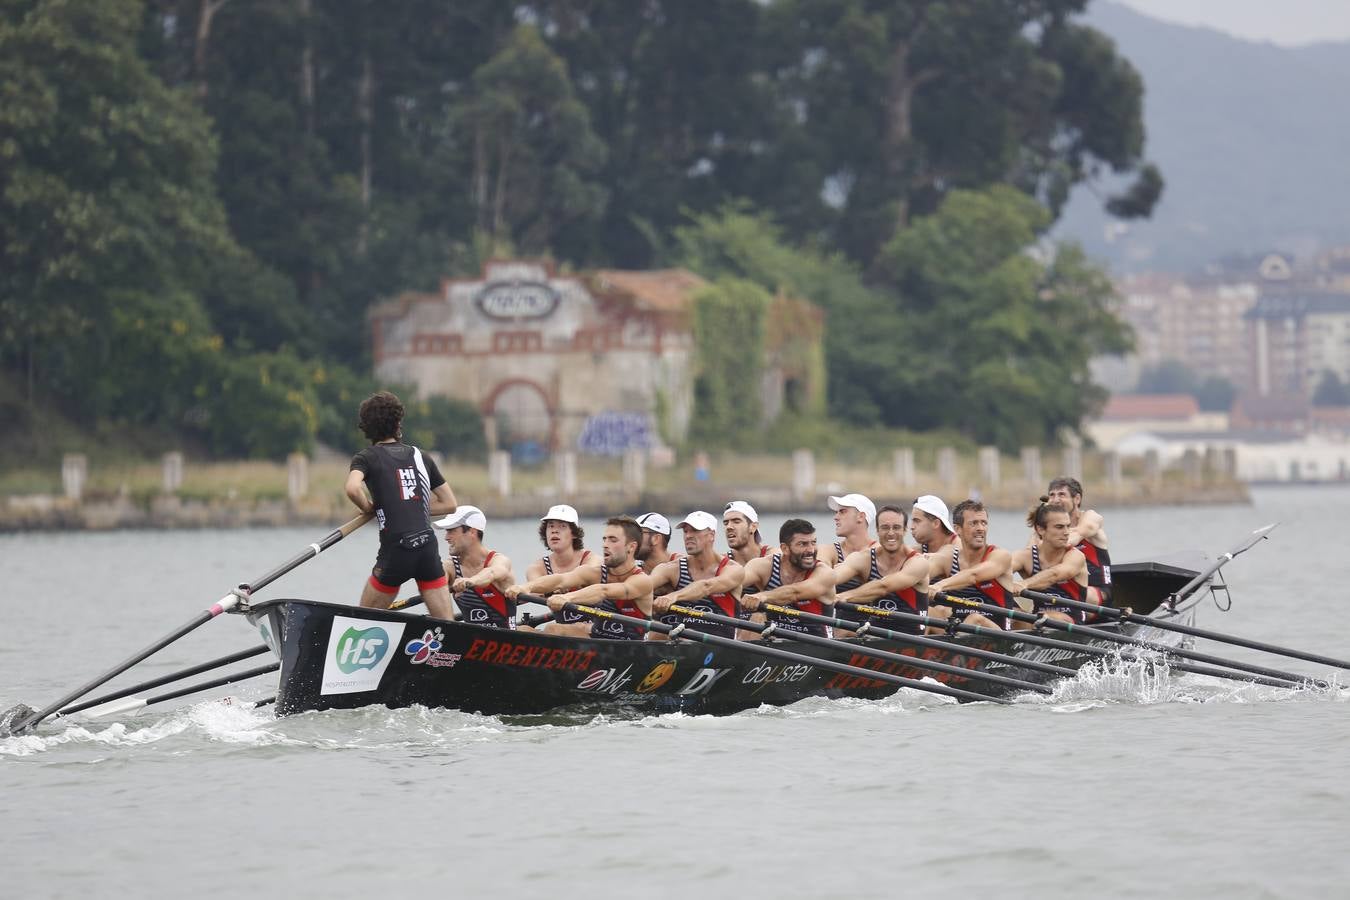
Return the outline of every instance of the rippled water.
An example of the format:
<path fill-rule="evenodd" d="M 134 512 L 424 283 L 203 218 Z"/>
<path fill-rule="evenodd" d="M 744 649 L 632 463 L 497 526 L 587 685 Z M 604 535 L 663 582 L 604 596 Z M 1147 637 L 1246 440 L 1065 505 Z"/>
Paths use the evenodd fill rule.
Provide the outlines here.
<path fill-rule="evenodd" d="M 1348 894 L 1350 691 L 1282 691 L 1196 677 L 1154 677 L 1129 669 L 1084 674 L 1047 697 L 1025 698 L 1010 706 L 964 705 L 909 691 L 880 702 L 814 700 L 722 718 L 667 716 L 633 720 L 540 716 L 508 720 L 427 709 L 333 711 L 279 719 L 242 701 L 269 693 L 262 679 L 111 722 L 46 722 L 37 735 L 0 740 L 2 896 L 99 896 L 126 890 L 140 896 L 357 896 L 371 894 L 561 896 L 938 896 L 1342 897 Z M 238 581 L 257 576 L 322 535 L 307 530 L 2 536 L 0 710 L 22 701 L 39 707 L 184 621 Z M 1342 657 L 1350 656 L 1340 521 L 1350 501 L 1350 489 L 1258 490 L 1253 507 L 1113 511 L 1107 517 L 1117 559 L 1152 557 L 1188 548 L 1220 553 L 1257 525 L 1283 520 L 1272 538 L 1226 568 L 1237 601 L 1232 613 L 1201 606 L 1200 625 Z M 360 532 L 278 582 L 267 594 L 352 600 L 373 555 L 374 533 Z M 226 616 L 152 657 L 124 681 L 145 679 L 256 642 L 245 622 Z M 519 572 L 537 548 L 531 523 L 490 523 L 489 541 L 514 556 Z M 1316 666 L 1202 642 L 1204 650 L 1306 672 Z M 994 538 L 1002 544 L 1021 542 L 1015 515 L 994 513 Z M 812 516 L 828 535 L 828 513 Z"/>

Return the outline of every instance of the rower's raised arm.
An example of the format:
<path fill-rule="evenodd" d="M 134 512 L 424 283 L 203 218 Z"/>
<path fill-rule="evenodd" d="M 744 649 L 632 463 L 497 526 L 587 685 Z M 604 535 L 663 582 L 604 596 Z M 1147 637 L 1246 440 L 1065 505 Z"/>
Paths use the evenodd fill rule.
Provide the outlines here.
<path fill-rule="evenodd" d="M 933 585 L 933 590 L 946 591 L 975 586 L 982 582 L 1008 579 L 1012 571 L 1012 555 L 1004 548 L 993 548 L 986 559 L 974 566 L 947 577 Z"/>
<path fill-rule="evenodd" d="M 854 552 L 850 554 L 839 564 L 832 569 L 834 585 L 838 585 L 853 580 L 864 581 L 870 576 L 871 549 Z"/>
<path fill-rule="evenodd" d="M 1062 582 L 1076 580 L 1081 574 L 1086 581 L 1086 558 L 1082 552 L 1071 547 L 1060 562 L 1023 579 L 1020 586 L 1021 590 L 1040 590 Z"/>
<path fill-rule="evenodd" d="M 1094 510 L 1085 510 L 1080 515 L 1078 523 L 1071 531 L 1069 540 L 1071 547 L 1083 541 L 1091 542 L 1101 534 L 1104 521 L 1102 515 Z"/>
<path fill-rule="evenodd" d="M 505 592 L 508 597 L 514 599 L 523 593 L 546 595 L 561 591 L 572 591 L 600 581 L 600 566 L 594 566 L 583 566 L 566 573 L 557 573 L 532 579 L 522 584 L 513 585 Z"/>

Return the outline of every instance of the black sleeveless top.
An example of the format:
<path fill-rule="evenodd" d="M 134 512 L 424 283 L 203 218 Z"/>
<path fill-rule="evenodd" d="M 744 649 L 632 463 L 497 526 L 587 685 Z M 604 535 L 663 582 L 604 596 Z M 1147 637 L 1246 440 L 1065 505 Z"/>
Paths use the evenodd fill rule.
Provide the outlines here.
<path fill-rule="evenodd" d="M 645 630 L 610 619 L 593 619 L 590 637 L 598 639 L 625 640 L 635 640 L 640 641 L 645 639 Z M 625 599 L 616 601 L 607 598 L 601 602 L 598 608 L 609 612 L 637 618 L 649 618 L 633 600 Z M 608 565 L 601 565 L 601 584 L 610 583 L 610 574 Z M 640 561 L 623 580 L 643 571 Z"/>
<path fill-rule="evenodd" d="M 925 615 L 928 609 L 928 595 L 912 586 L 899 591 L 893 591 L 865 604 L 883 610 Z M 920 623 L 882 616 L 866 615 L 863 619 L 875 626 L 905 633 L 922 634 L 925 627 Z M 871 561 L 868 581 L 880 581 L 883 576 L 879 569 L 877 558 L 877 548 L 870 549 Z M 919 552 L 915 551 L 906 557 L 906 563 Z"/>
<path fill-rule="evenodd" d="M 510 600 L 493 585 L 480 588 L 467 588 L 453 598 L 464 620 L 468 623 L 500 628 L 514 629 L 516 625 L 514 620 L 517 604 L 514 600 Z M 460 558 L 452 555 L 450 559 L 457 578 L 464 576 Z M 490 551 L 486 556 L 483 564 L 485 569 L 491 562 L 497 551 Z"/>
<path fill-rule="evenodd" d="M 808 622 L 792 616 L 765 610 L 767 622 L 783 630 L 829 637 L 828 626 L 820 623 Z M 771 573 L 762 590 L 768 591 L 782 586 L 782 554 L 773 555 L 771 563 Z M 800 600 L 793 603 L 782 603 L 777 605 L 794 607 L 802 611 L 818 615 L 826 615 L 827 611 L 825 606 L 818 598 Z M 818 562 L 817 566 L 824 564 Z"/>
<path fill-rule="evenodd" d="M 715 593 L 703 598 L 684 601 L 679 605 L 695 610 L 731 617 L 741 617 L 740 604 L 733 593 Z M 667 612 L 660 617 L 660 621 L 673 627 L 682 624 L 702 632 L 734 639 L 735 627 L 673 612 Z M 678 558 L 679 574 L 676 584 L 676 590 L 682 589 L 693 583 L 694 579 L 690 570 L 687 555 Z M 720 574 L 731 558 L 724 555 L 719 561 L 713 576 Z"/>

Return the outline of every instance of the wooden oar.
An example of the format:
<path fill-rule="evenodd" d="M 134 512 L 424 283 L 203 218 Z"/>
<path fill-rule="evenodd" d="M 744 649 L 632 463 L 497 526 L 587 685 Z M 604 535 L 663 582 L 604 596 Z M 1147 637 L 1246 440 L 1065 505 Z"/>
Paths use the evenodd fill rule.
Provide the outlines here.
<path fill-rule="evenodd" d="M 1330 687 L 1326 681 L 1306 676 L 1249 664 L 1196 651 L 1164 646 L 1138 638 L 1117 634 L 1097 628 L 1042 617 L 1016 609 L 1009 609 L 971 599 L 940 593 L 929 601 L 936 605 L 962 606 L 988 615 L 1006 616 L 1012 619 L 1071 633 L 1079 633 L 1097 639 L 1151 650 L 1168 656 L 1208 663 L 1230 669 L 1259 675 L 1288 682 L 1293 685 L 1309 684 L 1319 688 Z"/>
<path fill-rule="evenodd" d="M 54 713 L 96 689 L 123 672 L 221 614 L 234 608 L 254 591 L 261 589 L 306 561 L 315 557 L 368 522 L 373 516 L 369 514 L 362 514 L 325 536 L 321 541 L 311 544 L 301 553 L 252 582 L 241 584 L 214 604 L 159 640 L 48 706 L 36 711 L 22 704 L 13 708 L 0 717 L 0 737 L 26 732 Z"/>
<path fill-rule="evenodd" d="M 133 713 L 146 706 L 234 683 L 276 671 L 281 667 L 279 661 L 268 664 L 201 683 L 150 697 L 128 697 L 112 701 L 106 704 L 84 709 L 81 714 L 84 718 L 93 719 L 105 718 Z"/>
<path fill-rule="evenodd" d="M 984 701 L 1004 703 L 1008 701 L 944 685 L 906 678 L 821 658 L 806 656 L 777 648 L 764 646 L 752 641 L 738 641 L 677 626 L 670 626 L 657 620 L 641 619 L 586 606 L 568 603 L 563 608 L 594 618 L 611 620 L 633 627 L 681 637 L 710 645 L 811 666 L 844 674 L 861 676 L 923 691 L 975 702 Z M 532 602 L 547 602 L 542 598 L 536 598 L 531 595 L 521 595 L 531 597 Z"/>
<path fill-rule="evenodd" d="M 68 715 L 157 687 L 168 683 L 186 678 L 268 652 L 269 648 L 265 643 L 256 647 L 240 651 L 163 676 L 153 679 L 61 709 L 56 715 L 60 717 Z"/>
<path fill-rule="evenodd" d="M 718 624 L 756 632 L 766 636 L 776 636 L 913 667 L 958 676 L 1022 690 L 1048 694 L 1052 692 L 1048 687 L 1019 679 L 905 655 L 860 644 L 850 644 L 813 634 L 797 632 L 774 626 L 689 608 L 674 603 L 670 608 L 671 612 Z M 772 611 L 789 613 L 788 608 L 767 604 L 763 608 Z M 1062 670 L 1070 677 L 1075 673 L 1071 670 Z M 993 653 L 1001 659 L 1013 659 Z M 946 644 L 944 649 L 951 649 L 954 645 Z M 957 646 L 958 651 L 965 650 Z"/>
<path fill-rule="evenodd" d="M 894 610 L 885 610 L 870 606 L 836 600 L 835 607 L 861 612 L 872 617 L 894 618 L 898 621 L 913 622 L 957 633 L 965 633 L 1002 641 L 1067 651 L 1082 655 L 1109 657 L 1120 655 L 1124 659 L 1152 664 L 1151 660 L 1131 654 L 1123 654 L 1119 648 L 1111 649 L 1096 646 L 1090 643 L 1066 641 L 1029 631 L 1005 631 L 972 624 Z M 1185 672 L 1235 680 L 1282 688 L 1298 687 L 1299 683 L 1239 673 L 1211 666 L 1183 662 L 1169 657 L 1167 664 L 1169 668 Z M 873 627 L 871 633 L 879 633 L 880 629 Z"/>
<path fill-rule="evenodd" d="M 1350 661 L 1343 660 L 1257 641 L 1174 622 L 1136 614 L 1130 610 L 1105 607 L 1064 598 L 1032 590 L 1023 590 L 1022 595 L 1049 604 L 1095 612 L 1100 617 L 1107 617 L 1122 623 L 1140 623 L 1163 630 L 1170 631 L 1305 661 L 1346 669 L 1350 669 Z"/>

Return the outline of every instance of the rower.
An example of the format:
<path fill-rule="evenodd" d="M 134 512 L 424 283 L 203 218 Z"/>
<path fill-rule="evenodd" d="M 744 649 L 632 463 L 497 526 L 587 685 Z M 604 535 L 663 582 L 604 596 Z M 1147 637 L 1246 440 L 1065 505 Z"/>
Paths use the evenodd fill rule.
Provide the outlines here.
<path fill-rule="evenodd" d="M 675 556 L 668 551 L 669 541 L 672 531 L 669 521 L 665 516 L 655 512 L 647 512 L 635 519 L 641 531 L 641 542 L 638 549 L 637 558 L 648 572 L 652 572 L 659 566 L 671 560 Z"/>
<path fill-rule="evenodd" d="M 727 504 L 723 516 L 723 524 L 730 555 L 734 561 L 743 566 L 747 564 L 753 559 L 766 556 L 773 552 L 773 547 L 762 543 L 762 537 L 758 527 L 758 516 L 756 510 L 745 500 L 734 500 Z"/>
<path fill-rule="evenodd" d="M 1014 594 L 1021 595 L 1026 589 L 1087 603 L 1088 571 L 1085 555 L 1069 544 L 1071 534 L 1070 515 L 1067 506 L 1050 502 L 1049 496 L 1042 496 L 1038 504 L 1027 513 L 1027 524 L 1036 532 L 1036 542 L 1015 552 L 1012 557 L 1013 572 L 1022 578 L 1013 585 Z M 1048 618 L 1081 625 L 1087 620 L 1083 611 L 1066 606 L 1059 606 L 1034 600 L 1033 611 Z M 1014 629 L 1032 628 L 1030 623 L 1014 622 Z"/>
<path fill-rule="evenodd" d="M 922 552 L 929 555 L 938 554 L 945 555 L 949 548 L 956 540 L 947 505 L 942 499 L 934 495 L 922 495 L 914 501 L 911 512 L 911 531 Z"/>
<path fill-rule="evenodd" d="M 433 523 L 435 527 L 445 530 L 449 554 L 445 568 L 460 619 L 471 624 L 500 628 L 515 629 L 516 603 L 501 592 L 515 582 L 511 562 L 506 555 L 484 547 L 482 541 L 486 526 L 486 517 L 478 507 L 466 505 L 457 507 L 453 513 Z"/>
<path fill-rule="evenodd" d="M 607 519 L 602 539 L 604 563 L 580 567 L 566 574 L 549 575 L 507 588 L 506 595 L 513 600 L 525 592 L 550 594 L 547 605 L 557 614 L 565 604 L 594 607 L 610 612 L 642 619 L 650 618 L 652 607 L 652 580 L 636 556 L 641 540 L 641 530 L 636 521 L 627 515 Z M 612 620 L 592 619 L 591 638 L 623 640 L 643 640 L 645 630 Z"/>
<path fill-rule="evenodd" d="M 1082 510 L 1083 492 L 1081 483 L 1073 477 L 1062 477 L 1051 480 L 1047 494 L 1050 501 L 1064 506 L 1070 511 L 1071 521 L 1070 545 L 1082 552 L 1086 559 L 1089 576 L 1088 602 L 1100 605 L 1110 605 L 1111 581 L 1109 543 L 1104 528 L 1104 519 L 1096 510 Z"/>
<path fill-rule="evenodd" d="M 989 523 L 987 511 L 980 501 L 967 499 L 958 504 L 951 514 L 961 544 L 951 548 L 947 576 L 931 585 L 932 601 L 930 616 L 1009 631 L 1008 617 L 1003 614 L 983 614 L 958 604 L 945 604 L 937 594 L 941 592 L 1009 609 L 1018 609 L 1012 590 L 1012 557 L 1008 551 L 987 542 Z"/>
<path fill-rule="evenodd" d="M 870 499 L 860 494 L 852 493 L 839 496 L 828 496 L 828 506 L 834 513 L 835 532 L 839 539 L 830 544 L 821 555 L 821 560 L 832 567 L 840 565 L 850 554 L 876 546 L 869 533 L 870 526 L 875 522 L 876 508 Z M 847 590 L 857 585 L 847 584 L 840 586 Z"/>
<path fill-rule="evenodd" d="M 379 522 L 379 552 L 359 601 L 361 607 L 388 609 L 403 582 L 414 579 L 431 615 L 451 620 L 454 611 L 430 516 L 446 514 L 457 507 L 456 498 L 434 462 L 417 447 L 402 442 L 401 426 L 406 408 L 394 394 L 380 390 L 361 403 L 358 413 L 358 425 L 371 444 L 353 456 L 345 485 L 345 494 L 363 513 L 375 515 Z"/>
<path fill-rule="evenodd" d="M 817 558 L 817 543 L 814 526 L 806 520 L 795 518 L 786 521 L 779 530 L 780 552 L 752 560 L 746 567 L 741 601 L 743 609 L 750 614 L 753 621 L 764 622 L 784 630 L 808 633 L 828 637 L 827 626 L 806 622 L 784 614 L 759 612 L 761 605 L 768 603 L 783 606 L 790 606 L 818 615 L 826 615 L 833 604 L 834 576 L 832 568 Z M 745 631 L 738 635 L 743 639 L 759 639 L 762 634 Z"/>
<path fill-rule="evenodd" d="M 849 555 L 834 571 L 836 580 L 836 601 L 864 604 L 885 610 L 925 615 L 928 607 L 929 562 L 920 550 L 905 546 L 907 519 L 904 509 L 893 505 L 884 505 L 877 512 L 878 545 Z M 870 614 L 865 620 L 881 628 L 916 634 L 923 634 L 923 625 Z M 850 637 L 855 633 L 835 628 L 835 638 Z M 841 590 L 844 583 L 857 583 L 857 587 Z"/>
<path fill-rule="evenodd" d="M 677 525 L 683 532 L 685 554 L 660 566 L 652 574 L 656 596 L 653 603 L 654 615 L 670 626 L 686 625 L 705 632 L 729 638 L 734 637 L 734 627 L 668 611 L 673 604 L 730 617 L 740 616 L 739 596 L 744 575 L 743 567 L 728 555 L 718 554 L 714 548 L 718 520 L 706 511 L 694 511 L 687 516 Z M 663 640 L 667 637 L 654 632 L 648 635 L 648 640 Z M 669 589 L 669 593 L 660 593 L 663 586 Z"/>
<path fill-rule="evenodd" d="M 540 541 L 547 549 L 548 553 L 530 564 L 526 571 L 526 581 L 550 575 L 569 573 L 579 567 L 596 562 L 591 551 L 583 548 L 584 530 L 580 525 L 578 511 L 569 504 L 559 504 L 551 507 L 541 519 L 538 531 Z M 561 614 L 545 628 L 549 633 L 584 637 L 590 634 L 591 621 L 582 614 L 568 611 Z"/>

